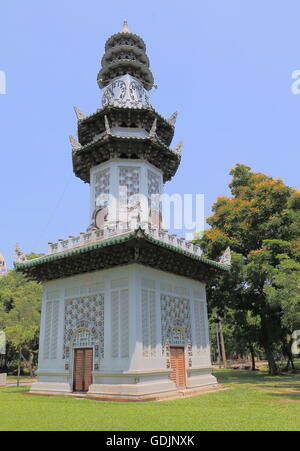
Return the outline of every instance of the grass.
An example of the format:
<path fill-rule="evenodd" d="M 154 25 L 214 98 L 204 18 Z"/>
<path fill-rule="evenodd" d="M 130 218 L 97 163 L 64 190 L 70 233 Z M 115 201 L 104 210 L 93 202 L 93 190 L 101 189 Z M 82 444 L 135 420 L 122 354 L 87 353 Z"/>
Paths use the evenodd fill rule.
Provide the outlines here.
<path fill-rule="evenodd" d="M 25 393 L 29 387 L 13 387 L 0 389 L 0 431 L 79 431 L 141 431 L 145 430 L 160 431 L 226 431 L 255 430 L 285 431 L 300 430 L 300 375 L 289 375 L 273 377 L 262 371 L 253 373 L 245 370 L 217 370 L 215 374 L 219 381 L 229 390 L 183 399 L 163 402 L 135 403 L 123 403 L 101 402 L 83 399 L 76 399 L 63 396 L 52 397 L 30 396 Z"/>

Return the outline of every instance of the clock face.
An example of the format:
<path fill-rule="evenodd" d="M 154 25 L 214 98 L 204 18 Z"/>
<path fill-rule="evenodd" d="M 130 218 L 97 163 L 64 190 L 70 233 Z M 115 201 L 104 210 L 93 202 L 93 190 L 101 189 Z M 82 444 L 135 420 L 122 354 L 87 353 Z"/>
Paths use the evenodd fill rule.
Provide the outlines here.
<path fill-rule="evenodd" d="M 104 226 L 105 221 L 108 213 L 108 209 L 105 207 L 103 208 L 98 210 L 95 216 L 95 225 L 98 229 L 102 229 Z"/>

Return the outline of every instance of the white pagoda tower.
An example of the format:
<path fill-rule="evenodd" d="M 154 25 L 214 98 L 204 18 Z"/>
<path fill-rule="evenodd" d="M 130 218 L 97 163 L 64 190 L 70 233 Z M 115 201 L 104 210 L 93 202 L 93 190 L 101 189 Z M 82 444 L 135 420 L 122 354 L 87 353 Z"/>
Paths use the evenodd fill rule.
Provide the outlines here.
<path fill-rule="evenodd" d="M 71 137 L 74 171 L 75 175 L 90 185 L 90 217 L 87 231 L 49 245 L 49 255 L 27 262 L 20 257 L 15 263 L 16 269 L 26 274 L 30 279 L 42 282 L 44 287 L 40 340 L 38 380 L 32 387 L 32 393 L 64 393 L 81 392 L 104 399 L 127 400 L 149 400 L 195 394 L 205 387 L 217 386 L 217 382 L 211 373 L 211 366 L 205 285 L 219 271 L 231 269 L 228 263 L 215 262 L 202 257 L 200 247 L 175 236 L 162 229 L 159 198 L 163 191 L 163 185 L 175 175 L 181 159 L 181 145 L 171 150 L 176 114 L 166 120 L 154 110 L 149 101 L 149 92 L 154 83 L 144 42 L 139 36 L 130 33 L 126 22 L 121 33 L 111 36 L 106 43 L 98 83 L 102 91 L 102 108 L 88 117 L 75 107 L 78 120 L 78 141 Z"/>

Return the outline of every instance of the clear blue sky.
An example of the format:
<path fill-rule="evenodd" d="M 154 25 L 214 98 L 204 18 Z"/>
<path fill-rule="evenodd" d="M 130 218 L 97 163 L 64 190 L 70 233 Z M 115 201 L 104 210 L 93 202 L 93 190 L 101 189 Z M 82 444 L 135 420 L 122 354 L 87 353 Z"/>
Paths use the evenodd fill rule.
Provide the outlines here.
<path fill-rule="evenodd" d="M 145 41 L 158 89 L 152 96 L 152 104 L 162 115 L 169 117 L 175 110 L 179 111 L 174 146 L 180 139 L 184 140 L 183 160 L 176 177 L 166 185 L 166 192 L 191 193 L 205 193 L 207 215 L 217 195 L 228 194 L 229 170 L 237 162 L 248 164 L 254 169 L 282 179 L 289 185 L 299 187 L 299 173 L 300 97 L 291 94 L 292 72 L 300 68 L 299 37 L 300 2 L 296 0 L 179 0 L 148 1 L 54 0 L 0 0 L 0 69 L 7 74 L 7 95 L 0 95 L 0 165 L 1 171 L 0 248 L 11 265 L 14 245 L 17 241 L 25 251 L 46 251 L 48 242 L 85 230 L 88 225 L 89 194 L 87 186 L 73 176 L 68 136 L 76 133 L 75 104 L 88 115 L 99 107 L 100 95 L 96 80 L 106 39 L 121 29 L 123 19 L 127 18 L 131 31 L 142 36 Z"/>

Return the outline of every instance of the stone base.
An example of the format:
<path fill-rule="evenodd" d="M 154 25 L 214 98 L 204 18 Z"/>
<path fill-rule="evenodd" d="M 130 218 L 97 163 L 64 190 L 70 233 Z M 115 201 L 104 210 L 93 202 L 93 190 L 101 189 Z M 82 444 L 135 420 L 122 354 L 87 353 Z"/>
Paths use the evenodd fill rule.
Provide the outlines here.
<path fill-rule="evenodd" d="M 1 373 L 0 376 L 0 387 L 5 387 L 7 384 L 7 374 L 5 373 Z"/>
<path fill-rule="evenodd" d="M 200 394 L 225 389 L 219 385 L 215 377 L 208 373 L 200 374 L 198 371 L 187 378 L 188 384 L 186 388 L 177 388 L 168 376 L 156 379 L 148 380 L 143 379 L 137 383 L 121 383 L 120 378 L 105 377 L 105 382 L 99 383 L 96 376 L 94 382 L 87 393 L 72 392 L 72 386 L 68 383 L 48 380 L 35 382 L 31 387 L 30 394 L 45 395 L 67 395 L 81 398 L 92 399 L 100 401 L 136 402 L 139 401 L 159 401 L 168 400 L 193 396 Z"/>
<path fill-rule="evenodd" d="M 196 389 L 186 389 L 176 390 L 172 392 L 164 394 L 163 393 L 154 395 L 132 396 L 107 395 L 103 396 L 103 395 L 80 393 L 72 392 L 74 393 L 58 393 L 47 391 L 46 392 L 40 391 L 31 391 L 27 393 L 28 395 L 43 396 L 53 396 L 62 395 L 69 396 L 80 399 L 87 399 L 96 401 L 113 402 L 159 402 L 185 398 L 227 390 L 228 389 L 218 384 L 213 385 Z"/>
<path fill-rule="evenodd" d="M 70 385 L 71 384 L 66 383 L 46 382 L 36 382 L 31 385 L 30 393 L 43 394 L 52 394 L 56 395 L 63 394 L 68 394 L 72 393 L 72 389 Z"/>

